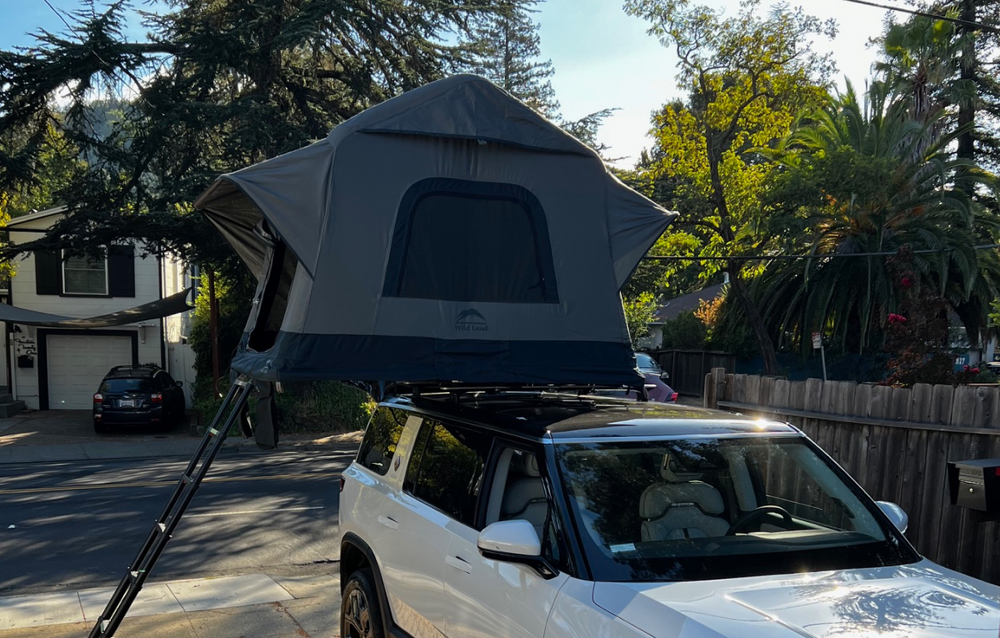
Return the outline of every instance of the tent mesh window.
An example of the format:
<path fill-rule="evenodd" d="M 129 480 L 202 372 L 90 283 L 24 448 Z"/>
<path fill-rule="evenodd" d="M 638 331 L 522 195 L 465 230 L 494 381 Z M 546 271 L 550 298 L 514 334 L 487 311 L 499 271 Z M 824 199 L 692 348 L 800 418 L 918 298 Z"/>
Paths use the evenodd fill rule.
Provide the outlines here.
<path fill-rule="evenodd" d="M 384 296 L 482 302 L 557 303 L 558 297 L 546 220 L 540 203 L 530 192 L 520 186 L 449 179 L 429 179 L 412 186 L 402 200 L 393 239 L 383 292 Z"/>

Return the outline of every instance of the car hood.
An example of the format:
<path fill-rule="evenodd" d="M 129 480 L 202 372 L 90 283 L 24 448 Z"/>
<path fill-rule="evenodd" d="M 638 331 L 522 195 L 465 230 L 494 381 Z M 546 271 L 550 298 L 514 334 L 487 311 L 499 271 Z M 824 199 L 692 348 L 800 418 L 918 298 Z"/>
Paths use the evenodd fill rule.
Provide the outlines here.
<path fill-rule="evenodd" d="M 926 561 L 910 566 L 681 583 L 595 583 L 594 603 L 655 638 L 997 638 L 1000 627 L 1000 588 L 976 580 Z"/>

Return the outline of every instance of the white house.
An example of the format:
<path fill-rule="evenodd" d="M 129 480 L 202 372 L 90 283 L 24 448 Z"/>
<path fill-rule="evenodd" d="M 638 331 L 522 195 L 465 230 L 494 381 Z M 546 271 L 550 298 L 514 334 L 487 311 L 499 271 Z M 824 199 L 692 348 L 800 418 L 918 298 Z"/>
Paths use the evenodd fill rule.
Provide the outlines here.
<path fill-rule="evenodd" d="M 154 363 L 166 369 L 175 380 L 183 382 L 189 403 L 195 375 L 193 351 L 187 343 L 192 313 L 186 312 L 169 317 L 130 323 L 110 328 L 67 329 L 11 323 L 6 326 L 6 380 L 13 396 L 33 409 L 89 409 L 100 381 L 112 366 L 133 363 Z M 96 317 L 153 302 L 192 286 L 192 272 L 181 262 L 168 257 L 142 256 L 141 246 L 111 246 L 103 259 L 93 260 L 86 257 L 67 257 L 54 251 L 29 254 L 16 264 L 16 273 L 11 279 L 7 303 L 18 308 L 76 318 Z M 62 206 L 13 219 L 7 225 L 11 243 L 17 245 L 36 239 L 67 213 Z"/>

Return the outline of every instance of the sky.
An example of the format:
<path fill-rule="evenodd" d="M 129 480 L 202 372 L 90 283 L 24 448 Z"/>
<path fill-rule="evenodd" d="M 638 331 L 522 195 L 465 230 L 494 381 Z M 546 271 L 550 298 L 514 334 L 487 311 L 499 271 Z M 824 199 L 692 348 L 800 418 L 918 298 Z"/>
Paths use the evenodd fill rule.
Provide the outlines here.
<path fill-rule="evenodd" d="M 615 163 L 621 167 L 631 167 L 643 149 L 652 145 L 648 134 L 652 113 L 665 103 L 682 95 L 676 88 L 676 57 L 653 37 L 646 34 L 647 24 L 624 13 L 621 0 L 546 0 L 534 16 L 540 27 L 542 57 L 553 62 L 555 72 L 552 83 L 564 117 L 574 120 L 604 108 L 620 109 L 606 121 L 599 134 L 599 140 L 609 146 L 608 157 L 622 158 Z M 876 52 L 868 45 L 869 40 L 881 33 L 886 11 L 837 0 L 800 0 L 797 4 L 816 17 L 837 19 L 840 32 L 835 40 L 815 42 L 819 50 L 832 52 L 839 71 L 839 83 L 842 87 L 844 75 L 860 88 L 869 76 Z M 58 32 L 66 28 L 43 0 L 0 0 L 0 48 L 30 44 L 32 39 L 25 34 L 40 28 Z M 739 4 L 738 0 L 699 0 L 703 4 L 735 14 Z M 49 0 L 57 9 L 71 11 L 81 6 L 80 0 Z M 137 23 L 129 33 L 130 38 L 140 39 L 143 31 Z"/>

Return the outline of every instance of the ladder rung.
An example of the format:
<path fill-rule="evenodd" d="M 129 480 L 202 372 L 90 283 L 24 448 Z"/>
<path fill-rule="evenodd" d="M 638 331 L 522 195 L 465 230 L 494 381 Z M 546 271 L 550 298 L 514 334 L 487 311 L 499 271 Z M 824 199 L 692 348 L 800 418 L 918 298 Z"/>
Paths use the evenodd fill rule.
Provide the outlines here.
<path fill-rule="evenodd" d="M 219 432 L 219 430 L 215 428 L 209 428 L 209 432 L 211 436 L 218 436 Z"/>
<path fill-rule="evenodd" d="M 182 475 L 181 480 L 183 483 L 187 483 L 189 484 L 193 482 L 193 478 L 187 474 L 183 474 L 185 475 Z"/>
<path fill-rule="evenodd" d="M 159 523 L 157 524 L 162 534 L 166 532 L 166 527 L 165 523 Z"/>

